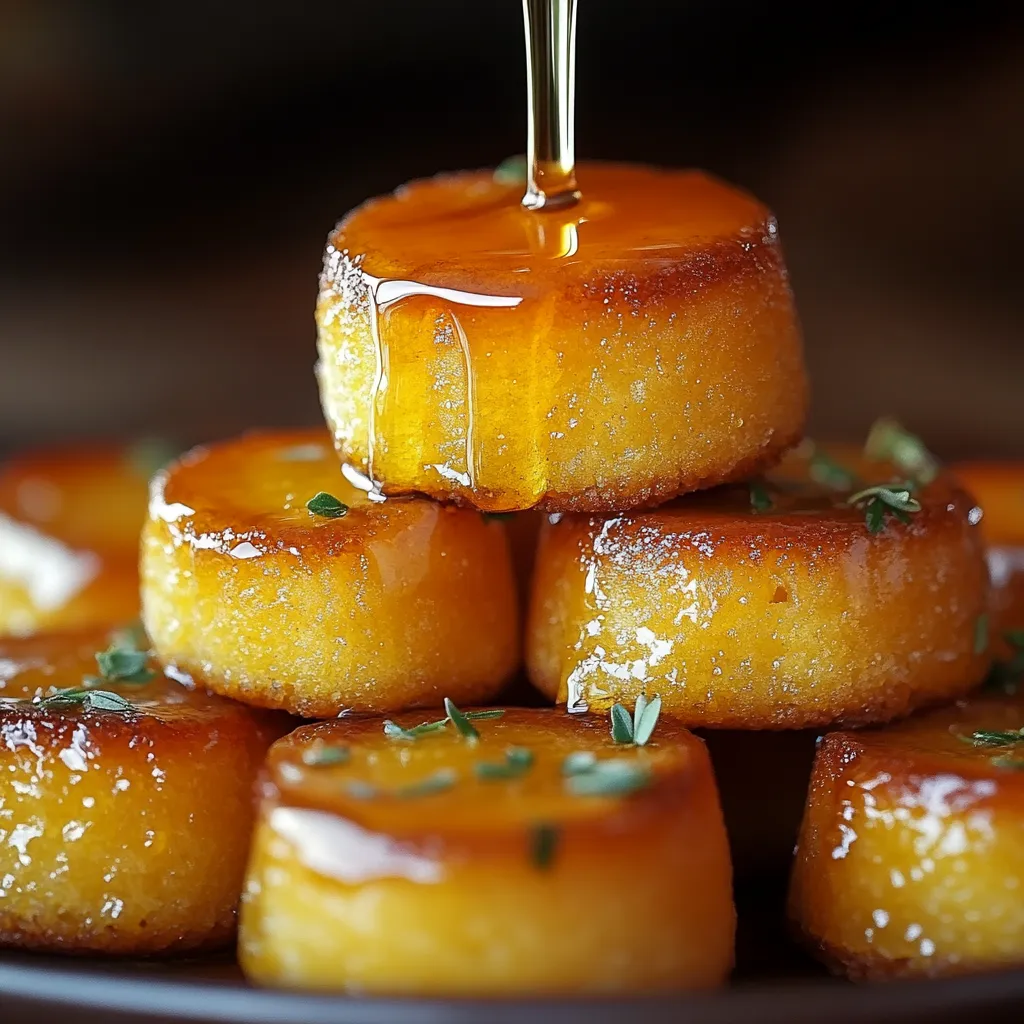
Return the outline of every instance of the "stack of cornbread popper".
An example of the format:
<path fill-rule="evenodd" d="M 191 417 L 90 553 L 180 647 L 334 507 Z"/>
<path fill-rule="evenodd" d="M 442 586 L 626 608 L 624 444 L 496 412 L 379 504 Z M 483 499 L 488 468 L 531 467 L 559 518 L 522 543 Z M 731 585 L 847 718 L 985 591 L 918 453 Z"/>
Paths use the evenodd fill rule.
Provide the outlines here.
<path fill-rule="evenodd" d="M 833 966 L 854 977 L 984 968 L 1024 958 L 1024 914 L 1018 904 L 1024 754 L 1015 626 L 1024 626 L 1016 470 L 982 466 L 951 473 L 894 421 L 879 421 L 863 447 L 803 440 L 807 392 L 799 331 L 774 217 L 755 199 L 700 173 L 583 163 L 578 204 L 539 213 L 521 207 L 522 181 L 509 168 L 418 181 L 349 213 L 328 240 L 317 310 L 320 391 L 328 429 L 264 432 L 192 450 L 153 476 L 140 558 L 143 631 L 117 628 L 138 582 L 123 556 L 139 525 L 126 497 L 141 486 L 120 453 L 93 463 L 88 515 L 79 514 L 78 454 L 12 462 L 0 487 L 0 629 L 37 634 L 0 645 L 4 753 L 0 941 L 67 952 L 163 953 L 230 942 L 240 892 L 242 969 L 258 984 L 403 995 L 630 994 L 716 987 L 731 973 L 735 930 L 729 846 L 708 750 L 689 730 L 823 730 L 795 862 L 790 912 L 799 931 Z M 742 739 L 730 747 L 753 806 L 774 801 L 772 766 L 746 759 Z M 508 699 L 523 663 L 538 696 L 521 708 Z M 997 599 L 991 602 L 982 535 L 987 531 Z M 963 699 L 988 677 L 1002 690 Z M 255 817 L 247 796 L 258 774 Z"/>

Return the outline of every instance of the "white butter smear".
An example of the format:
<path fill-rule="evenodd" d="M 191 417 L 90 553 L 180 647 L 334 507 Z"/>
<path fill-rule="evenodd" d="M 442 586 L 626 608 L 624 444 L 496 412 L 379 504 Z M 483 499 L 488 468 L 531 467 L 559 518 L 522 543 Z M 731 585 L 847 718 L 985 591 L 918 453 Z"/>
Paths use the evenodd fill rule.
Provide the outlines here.
<path fill-rule="evenodd" d="M 0 577 L 18 583 L 24 587 L 37 609 L 46 612 L 62 607 L 94 579 L 100 568 L 100 559 L 91 552 L 73 550 L 62 543 L 0 513 Z"/>

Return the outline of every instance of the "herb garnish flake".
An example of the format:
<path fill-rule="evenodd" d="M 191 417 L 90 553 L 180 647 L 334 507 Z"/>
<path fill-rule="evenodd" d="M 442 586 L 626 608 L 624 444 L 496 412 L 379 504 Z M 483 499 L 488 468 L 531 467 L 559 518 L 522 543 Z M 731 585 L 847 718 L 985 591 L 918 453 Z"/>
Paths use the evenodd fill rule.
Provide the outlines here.
<path fill-rule="evenodd" d="M 486 762 L 475 764 L 475 774 L 482 780 L 495 780 L 520 778 L 526 774 L 533 765 L 534 757 L 532 751 L 526 748 L 516 747 L 511 747 L 506 750 L 504 763 Z"/>
<path fill-rule="evenodd" d="M 311 514 L 322 518 L 335 519 L 344 517 L 349 511 L 349 507 L 334 496 L 321 490 L 306 503 L 306 508 Z"/>
<path fill-rule="evenodd" d="M 611 735 L 616 743 L 643 746 L 649 741 L 659 717 L 662 703 L 659 696 L 650 701 L 642 694 L 637 697 L 632 717 L 622 703 L 615 703 L 611 710 Z"/>
<path fill-rule="evenodd" d="M 851 495 L 846 502 L 849 506 L 863 507 L 868 531 L 873 534 L 877 534 L 884 528 L 886 515 L 892 515 L 906 525 L 910 522 L 909 514 L 919 512 L 921 508 L 920 502 L 912 496 L 911 485 L 901 486 L 897 484 L 881 484 L 867 487 Z"/>
<path fill-rule="evenodd" d="M 88 710 L 109 711 L 123 714 L 133 712 L 135 708 L 131 701 L 114 692 L 95 688 L 62 689 L 36 702 L 41 707 L 59 706 L 63 704 L 77 704 Z"/>

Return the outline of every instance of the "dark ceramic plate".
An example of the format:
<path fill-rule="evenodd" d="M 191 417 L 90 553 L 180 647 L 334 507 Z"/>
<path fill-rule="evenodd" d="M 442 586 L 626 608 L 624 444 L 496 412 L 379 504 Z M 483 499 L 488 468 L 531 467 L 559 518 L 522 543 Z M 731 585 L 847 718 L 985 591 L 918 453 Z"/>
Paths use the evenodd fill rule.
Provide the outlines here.
<path fill-rule="evenodd" d="M 783 928 L 784 874 L 743 881 L 736 890 L 739 921 L 736 982 L 723 992 L 662 999 L 542 1001 L 493 1001 L 389 1000 L 349 997 L 322 997 L 248 987 L 231 959 L 146 963 L 96 962 L 8 953 L 0 954 L 0 1024 L 42 1024 L 67 1019 L 77 1024 L 427 1024 L 539 1024 L 826 1024 L 947 1024 L 974 1018 L 981 1024 L 1024 1020 L 1024 971 L 933 981 L 854 986 L 830 978 L 791 943 Z"/>
<path fill-rule="evenodd" d="M 427 1000 L 404 1001 L 312 996 L 248 988 L 231 965 L 115 966 L 10 956 L 0 959 L 0 1019 L 6 1024 L 36 1024 L 67 1019 L 79 1024 L 168 1024 L 186 1021 L 205 1024 L 360 1024 L 515 1024 L 542 1021 L 557 1024 L 747 1024 L 889 1024 L 946 1024 L 971 1018 L 988 1023 L 1020 1021 L 1024 1008 L 1024 971 L 930 982 L 902 982 L 856 987 L 824 979 L 776 984 L 740 984 L 722 993 L 665 1000 L 537 1001 L 468 1002 Z"/>

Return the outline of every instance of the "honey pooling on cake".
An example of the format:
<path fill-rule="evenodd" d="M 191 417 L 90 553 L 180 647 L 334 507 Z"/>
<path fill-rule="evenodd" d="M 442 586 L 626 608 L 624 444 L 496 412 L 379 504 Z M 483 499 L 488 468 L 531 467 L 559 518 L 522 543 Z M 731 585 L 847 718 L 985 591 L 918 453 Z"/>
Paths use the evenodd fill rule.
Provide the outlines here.
<path fill-rule="evenodd" d="M 360 206 L 343 220 L 328 242 L 317 312 L 322 402 L 339 451 L 385 493 L 416 492 L 497 512 L 535 507 L 554 511 L 629 508 L 743 476 L 776 460 L 800 435 L 807 401 L 801 341 L 774 217 L 756 199 L 698 172 L 674 172 L 627 165 L 584 164 L 576 169 L 583 198 L 568 208 L 535 212 L 521 207 L 522 183 L 498 180 L 488 171 L 423 180 Z"/>

